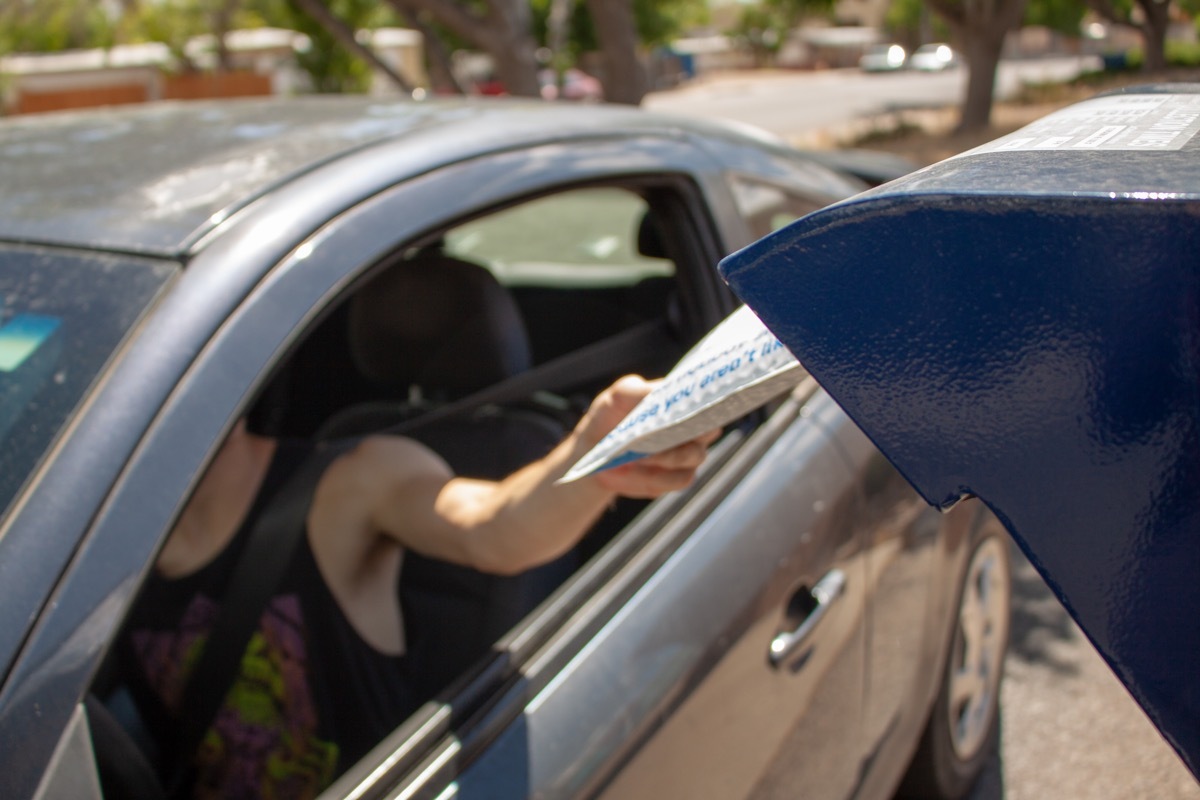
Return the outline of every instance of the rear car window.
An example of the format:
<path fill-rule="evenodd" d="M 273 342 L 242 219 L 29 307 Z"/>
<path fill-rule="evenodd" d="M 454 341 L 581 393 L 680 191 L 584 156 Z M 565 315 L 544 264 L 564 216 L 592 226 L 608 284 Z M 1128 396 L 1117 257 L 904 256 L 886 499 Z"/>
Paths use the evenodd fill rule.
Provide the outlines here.
<path fill-rule="evenodd" d="M 761 238 L 820 208 L 828 202 L 828 198 L 817 198 L 786 190 L 780 186 L 743 176 L 733 175 L 729 177 L 729 184 L 739 211 L 748 223 L 755 238 Z"/>
<path fill-rule="evenodd" d="M 673 276 L 675 264 L 647 247 L 647 204 L 638 194 L 617 187 L 597 187 L 575 190 L 540 198 L 462 225 L 447 233 L 444 250 L 450 255 L 484 264 L 506 286 L 538 285 L 565 288 L 595 288 L 631 286 L 645 279 Z"/>
<path fill-rule="evenodd" d="M 178 268 L 173 263 L 145 261 L 125 257 L 34 248 L 0 246 L 0 520 L 125 336 Z"/>

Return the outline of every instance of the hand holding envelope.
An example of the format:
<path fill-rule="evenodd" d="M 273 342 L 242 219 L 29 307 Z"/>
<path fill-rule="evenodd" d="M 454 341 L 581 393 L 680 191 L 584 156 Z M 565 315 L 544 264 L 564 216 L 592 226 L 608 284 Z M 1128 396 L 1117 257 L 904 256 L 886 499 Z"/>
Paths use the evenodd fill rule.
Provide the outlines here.
<path fill-rule="evenodd" d="M 798 362 L 748 307 L 742 307 L 724 320 L 682 358 L 666 377 L 602 440 L 566 473 L 560 482 L 568 482 L 693 440 L 738 418 L 799 384 L 806 374 Z"/>

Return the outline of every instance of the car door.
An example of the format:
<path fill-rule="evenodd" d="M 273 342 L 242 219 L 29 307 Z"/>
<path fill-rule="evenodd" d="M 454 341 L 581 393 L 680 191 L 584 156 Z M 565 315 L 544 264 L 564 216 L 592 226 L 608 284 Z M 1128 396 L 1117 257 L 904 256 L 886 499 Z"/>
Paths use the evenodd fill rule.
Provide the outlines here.
<path fill-rule="evenodd" d="M 451 787 L 488 786 L 506 796 L 573 794 L 603 789 L 627 761 L 630 785 L 650 791 L 631 759 L 634 743 L 656 740 L 677 749 L 699 720 L 718 725 L 729 704 L 696 705 L 680 728 L 661 725 L 720 664 L 730 669 L 708 683 L 707 697 L 729 701 L 740 663 L 765 669 L 773 693 L 758 700 L 760 711 L 784 695 L 789 703 L 759 739 L 760 766 L 784 763 L 781 736 L 795 735 L 795 715 L 821 700 L 848 697 L 852 707 L 831 715 L 821 737 L 846 742 L 858 719 L 857 694 L 830 688 L 831 681 L 856 683 L 861 672 L 861 563 L 836 521 L 851 477 L 811 418 L 837 412 L 818 394 L 804 394 L 782 404 L 768 424 L 733 431 L 717 449 L 704 477 L 692 491 L 651 507 L 540 610 L 494 649 L 494 655 L 443 701 L 426 706 L 332 790 L 330 795 L 457 791 Z M 373 197 L 293 245 L 267 224 L 288 216 L 289 200 L 266 201 L 201 253 L 145 329 L 161 339 L 137 342 L 77 426 L 95 426 L 147 378 L 183 369 L 115 485 L 10 676 L 3 720 L 9 731 L 24 729 L 57 746 L 36 748 L 12 786 L 17 797 L 72 784 L 75 771 L 86 773 L 86 760 L 62 756 L 80 751 L 79 706 L 98 658 L 172 519 L 221 438 L 290 346 L 346 287 L 382 256 L 444 223 L 447 213 L 469 213 L 522 195 L 623 174 L 658 176 L 677 202 L 678 234 L 694 244 L 693 264 L 719 256 L 710 208 L 725 203 L 713 163 L 681 141 L 645 138 L 511 152 L 446 168 Z M 814 590 L 828 577 L 820 596 L 832 599 L 816 632 L 777 666 L 763 666 L 773 641 L 812 616 Z M 282 248 L 288 255 L 261 279 L 248 274 L 233 292 L 214 278 L 216 266 L 267 257 Z M 691 310 L 715 322 L 725 301 L 712 280 L 692 285 Z M 198 301 L 218 294 L 230 311 L 196 311 Z M 619 704 L 595 689 L 609 689 L 637 688 Z M 747 771 L 738 779 L 748 792 L 760 778 Z"/>
<path fill-rule="evenodd" d="M 427 708 L 327 796 L 530 797 L 693 797 L 850 796 L 858 779 L 864 648 L 863 558 L 847 518 L 855 502 L 854 479 L 822 428 L 821 419 L 841 413 L 810 381 L 754 432 L 733 434 L 718 444 L 697 487 L 653 505 L 529 619 L 496 645 L 508 678 L 489 689 L 479 679 Z M 772 646 L 808 622 L 813 626 L 796 647 L 772 655 Z"/>
<path fill-rule="evenodd" d="M 869 797 L 894 780 L 907 762 L 927 716 L 930 699 L 940 667 L 937 659 L 944 633 L 940 624 L 947 600 L 938 589 L 945 581 L 937 580 L 948 570 L 935 557 L 936 546 L 945 540 L 942 515 L 923 501 L 851 421 L 843 415 L 830 417 L 827 430 L 857 475 L 857 495 L 848 511 L 848 524 L 860 533 L 865 562 L 867 638 L 860 742 L 871 755 L 870 769 L 864 772 Z M 728 177 L 740 212 L 758 239 L 818 208 L 819 203 L 796 177 L 773 176 L 769 180 L 742 173 Z"/>
<path fill-rule="evenodd" d="M 854 475 L 826 433 L 841 413 L 810 381 L 760 425 L 748 424 L 718 444 L 698 486 L 647 508 L 548 602 L 496 645 L 499 679 L 482 671 L 427 708 L 331 790 L 330 796 L 558 797 L 769 796 L 801 788 L 813 797 L 847 797 L 859 776 L 863 687 L 865 574 L 858 531 L 848 521 L 858 496 Z M 721 173 L 705 186 L 711 214 L 733 205 Z M 665 238 L 675 241 L 703 240 L 704 230 L 675 226 Z M 736 231 L 739 223 L 724 216 L 721 221 Z"/>

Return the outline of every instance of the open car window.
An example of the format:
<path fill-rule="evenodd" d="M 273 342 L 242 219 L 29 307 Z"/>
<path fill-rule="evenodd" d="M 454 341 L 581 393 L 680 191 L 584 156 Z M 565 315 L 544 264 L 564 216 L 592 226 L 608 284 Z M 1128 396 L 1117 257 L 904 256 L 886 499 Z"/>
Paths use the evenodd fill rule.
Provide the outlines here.
<path fill-rule="evenodd" d="M 716 319 L 697 298 L 713 295 L 699 250 L 698 222 L 677 186 L 646 180 L 620 185 L 579 187 L 513 204 L 401 243 L 326 311 L 273 372 L 248 417 L 253 432 L 281 439 L 359 437 L 405 425 L 405 434 L 434 451 L 461 476 L 498 480 L 549 451 L 567 433 L 595 393 L 624 373 L 663 374 Z M 497 643 L 586 564 L 646 507 L 645 501 L 617 502 L 587 537 L 560 558 L 518 576 L 495 576 L 407 553 L 396 590 L 404 620 L 412 696 L 418 701 L 453 699 L 494 655 Z M 602 359 L 589 359 L 583 376 L 552 387 L 553 403 L 532 394 L 528 402 L 485 406 L 429 425 L 421 422 L 431 412 L 486 387 L 630 331 L 646 330 L 658 336 L 653 347 L 625 347 Z M 427 278 L 455 300 L 447 305 L 417 285 Z M 543 619 L 538 637 L 553 635 L 553 620 Z M 456 284 L 465 276 L 468 290 Z"/>

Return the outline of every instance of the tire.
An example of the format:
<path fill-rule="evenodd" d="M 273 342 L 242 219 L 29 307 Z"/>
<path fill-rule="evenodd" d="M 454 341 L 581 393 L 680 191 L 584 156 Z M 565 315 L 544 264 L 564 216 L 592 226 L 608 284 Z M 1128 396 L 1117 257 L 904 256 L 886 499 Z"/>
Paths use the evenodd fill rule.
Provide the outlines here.
<path fill-rule="evenodd" d="M 938 694 L 917 751 L 899 791 L 900 797 L 934 800 L 960 800 L 970 791 L 999 742 L 1000 720 L 999 699 L 1009 635 L 1011 608 L 1011 568 L 1007 536 L 995 529 L 996 522 L 990 520 L 975 542 L 959 592 L 954 628 Z"/>

